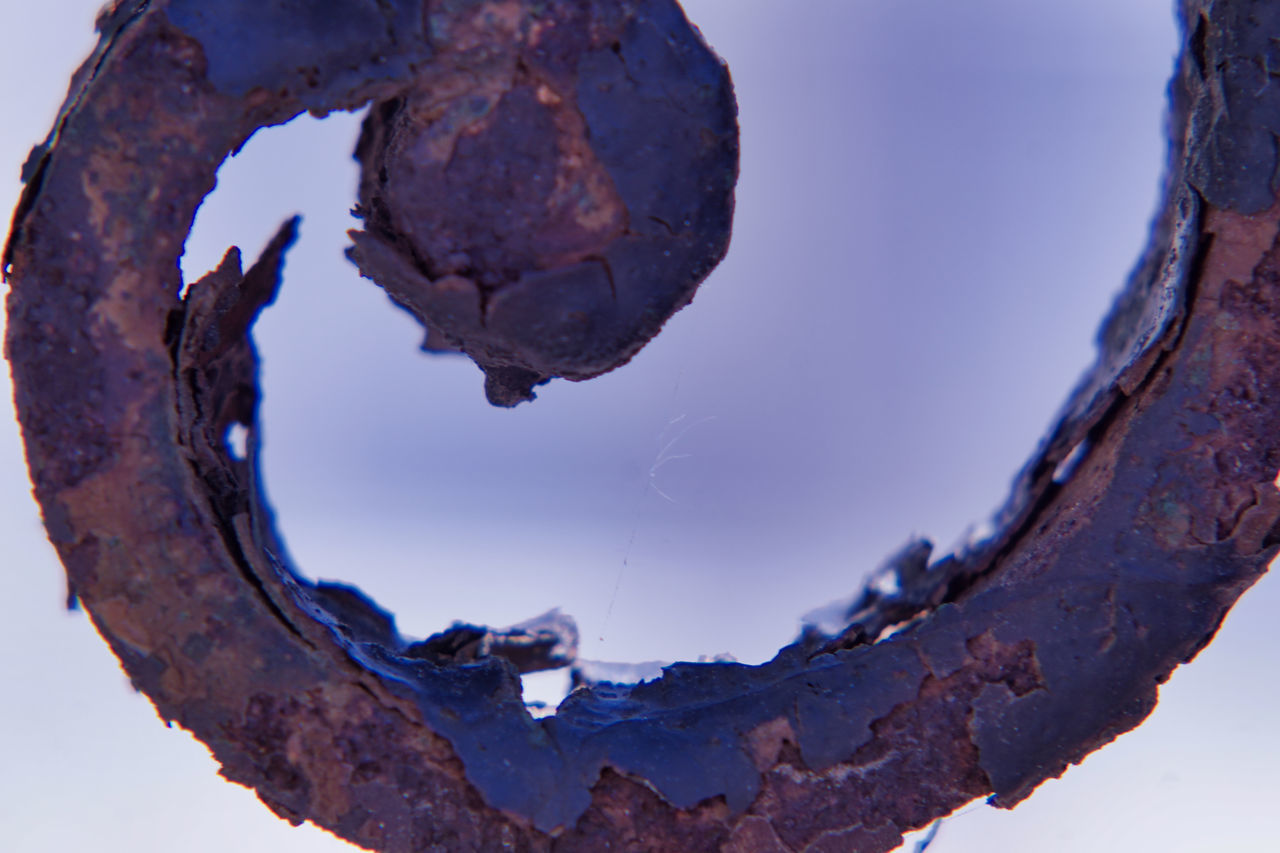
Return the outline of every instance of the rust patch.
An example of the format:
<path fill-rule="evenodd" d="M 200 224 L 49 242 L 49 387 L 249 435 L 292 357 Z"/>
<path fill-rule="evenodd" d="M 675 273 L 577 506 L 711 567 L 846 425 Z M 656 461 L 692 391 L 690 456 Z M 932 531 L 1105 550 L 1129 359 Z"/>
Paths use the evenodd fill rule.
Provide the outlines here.
<path fill-rule="evenodd" d="M 729 839 L 721 849 L 724 853 L 793 853 L 792 849 L 783 844 L 767 820 L 757 816 L 748 816 L 738 823 Z"/>
<path fill-rule="evenodd" d="M 752 729 L 747 735 L 747 741 L 750 747 L 752 759 L 758 769 L 763 770 L 776 766 L 784 744 L 796 745 L 798 741 L 790 720 L 786 717 L 781 717 L 762 724 Z"/>

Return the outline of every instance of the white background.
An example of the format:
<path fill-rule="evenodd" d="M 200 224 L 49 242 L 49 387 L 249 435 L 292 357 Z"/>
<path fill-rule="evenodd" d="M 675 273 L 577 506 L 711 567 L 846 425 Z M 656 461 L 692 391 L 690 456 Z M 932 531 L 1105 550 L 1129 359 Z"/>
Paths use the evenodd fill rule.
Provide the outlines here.
<path fill-rule="evenodd" d="M 182 262 L 189 276 L 207 271 L 232 243 L 254 254 L 285 216 L 303 212 L 302 238 L 289 257 L 282 297 L 261 319 L 267 483 L 294 557 L 309 575 L 355 582 L 397 612 L 403 632 L 423 637 L 457 618 L 503 626 L 557 606 L 578 618 L 588 659 L 671 660 L 726 653 L 757 663 L 794 636 L 802 612 L 853 592 L 863 574 L 914 532 L 931 537 L 944 550 L 993 509 L 1091 355 L 1094 329 L 1143 244 L 1163 158 L 1162 103 L 1177 39 L 1167 0 L 1084 0 L 1053 4 L 1006 0 L 687 0 L 686 10 L 732 67 L 741 107 L 743 161 L 732 252 L 695 299 L 631 365 L 587 384 L 552 383 L 535 403 L 504 412 L 484 405 L 480 373 L 467 362 L 418 354 L 419 329 L 341 258 L 357 172 L 350 157 L 359 118 L 345 114 L 260 133 L 222 172 Z M 83 614 L 64 612 L 62 576 L 30 497 L 16 424 L 0 418 L 0 849 L 18 851 L 315 851 L 352 849 L 315 828 L 290 829 L 244 790 L 221 781 L 203 746 L 159 723 L 148 701 L 134 692 Z M 1170 681 L 1151 720 L 1008 813 L 977 805 L 945 824 L 933 851 L 1209 851 L 1269 849 L 1280 782 L 1274 706 L 1280 588 L 1269 578 L 1244 597 L 1214 644 Z M 0 1 L 0 207 L 11 211 L 26 151 L 46 134 L 73 67 L 91 50 L 94 0 Z"/>

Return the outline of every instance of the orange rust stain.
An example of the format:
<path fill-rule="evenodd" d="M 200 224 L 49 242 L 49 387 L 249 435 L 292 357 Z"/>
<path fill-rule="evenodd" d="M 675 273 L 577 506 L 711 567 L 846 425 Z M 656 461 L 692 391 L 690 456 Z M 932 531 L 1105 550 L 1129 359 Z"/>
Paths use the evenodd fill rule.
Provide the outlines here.
<path fill-rule="evenodd" d="M 1242 511 L 1227 538 L 1233 539 L 1238 553 L 1245 556 L 1261 552 L 1267 539 L 1280 524 L 1280 493 L 1273 482 L 1253 485 L 1254 502 Z"/>
<path fill-rule="evenodd" d="M 535 93 L 536 99 L 539 103 L 545 106 L 557 106 L 564 100 L 550 87 L 544 84 L 540 84 L 537 88 Z"/>
<path fill-rule="evenodd" d="M 527 19 L 523 3 L 508 0 L 504 2 L 494 2 L 482 3 L 474 14 L 451 27 L 445 40 L 451 49 L 459 53 L 482 48 L 486 53 L 496 55 L 502 53 L 498 46 L 520 41 L 527 27 Z"/>
<path fill-rule="evenodd" d="M 798 743 L 798 740 L 789 719 L 784 716 L 763 723 L 750 730 L 746 736 L 753 762 L 759 770 L 766 770 L 776 765 L 784 742 Z"/>
<path fill-rule="evenodd" d="M 150 635 L 139 623 L 135 613 L 136 605 L 122 595 L 93 603 L 90 610 L 96 621 L 102 623 L 100 629 L 108 632 L 116 639 L 130 645 L 139 655 L 150 655 L 155 648 Z M 169 638 L 165 637 L 162 642 L 167 643 Z"/>
<path fill-rule="evenodd" d="M 768 819 L 760 816 L 750 815 L 739 821 L 730 838 L 721 848 L 722 853 L 789 853 L 790 849 L 780 840 Z"/>
<path fill-rule="evenodd" d="M 1231 211 L 1209 208 L 1205 218 L 1204 231 L 1214 234 L 1214 240 L 1202 269 L 1200 287 L 1202 299 L 1211 291 L 1214 298 L 1226 280 L 1247 281 L 1252 280 L 1254 270 L 1273 245 L 1280 230 L 1280 206 L 1260 214 L 1249 216 Z"/>
<path fill-rule="evenodd" d="M 120 339 L 126 347 L 136 352 L 150 351 L 167 358 L 167 351 L 163 339 L 163 329 L 169 308 L 176 306 L 176 300 L 166 295 L 142 274 L 127 267 L 117 267 L 115 276 L 93 308 L 92 313 L 98 322 L 109 326 L 114 336 Z"/>
<path fill-rule="evenodd" d="M 128 219 L 116 211 L 114 196 L 125 191 L 128 181 L 120 172 L 125 171 L 117 157 L 95 151 L 90 157 L 81 179 L 82 189 L 89 204 L 88 219 L 107 261 L 117 263 L 119 259 L 112 251 L 112 247 L 133 244 L 132 235 L 128 233 Z"/>

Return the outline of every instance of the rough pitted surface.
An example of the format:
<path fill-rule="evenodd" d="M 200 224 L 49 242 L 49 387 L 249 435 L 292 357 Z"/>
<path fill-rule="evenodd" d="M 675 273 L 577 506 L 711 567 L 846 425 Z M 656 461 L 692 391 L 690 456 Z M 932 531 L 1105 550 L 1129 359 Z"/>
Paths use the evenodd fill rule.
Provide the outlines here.
<path fill-rule="evenodd" d="M 354 233 L 353 260 L 428 329 L 427 350 L 463 350 L 486 371 L 486 394 L 494 404 L 511 405 L 532 398 L 532 387 L 556 376 L 579 380 L 599 375 L 629 360 L 682 307 L 727 250 L 737 169 L 736 108 L 726 70 L 693 33 L 675 7 L 658 2 L 627 18 L 580 3 L 554 2 L 523 17 L 508 10 L 498 29 L 506 51 L 478 62 L 461 59 L 475 70 L 444 83 L 434 75 L 370 109 L 357 150 L 362 166 L 359 210 L 367 230 Z M 467 52 L 476 40 L 494 36 L 476 33 L 478 14 L 453 22 L 439 50 L 440 63 Z"/>
<path fill-rule="evenodd" d="M 633 352 L 724 251 L 731 200 L 732 106 L 723 69 L 668 0 L 442 0 L 438 2 L 116 2 L 100 17 L 101 44 L 78 73 L 50 138 L 31 155 L 4 262 L 10 290 L 7 349 L 35 492 L 74 592 L 141 692 L 210 747 L 226 778 L 252 787 L 274 812 L 377 850 L 568 850 L 885 851 L 907 832 L 986 794 L 1007 807 L 1144 718 L 1168 674 L 1209 642 L 1232 602 L 1263 572 L 1280 545 L 1280 207 L 1274 203 L 1274 149 L 1252 144 L 1278 124 L 1270 99 L 1237 105 L 1249 58 L 1267 61 L 1276 32 L 1264 3 L 1185 1 L 1186 43 L 1172 90 L 1170 174 L 1152 241 L 1102 332 L 1099 358 L 1018 480 L 995 537 L 930 565 L 928 543 L 914 541 L 884 567 L 896 582 L 865 592 L 839 637 L 805 635 L 764 665 L 680 664 L 639 686 L 584 682 L 551 717 L 533 720 L 521 702 L 519 672 L 573 662 L 575 631 L 555 613 L 503 630 L 458 624 L 421 643 L 406 643 L 388 611 L 348 585 L 309 583 L 289 565 L 258 476 L 257 360 L 247 334 L 259 309 L 273 298 L 296 223 L 287 222 L 247 271 L 236 249 L 183 295 L 177 261 L 196 209 L 225 157 L 261 126 L 299 114 L 373 104 L 361 143 L 365 225 L 352 252 L 396 300 L 424 318 L 432 346 L 462 347 L 486 367 L 491 397 L 511 403 L 551 373 L 580 379 Z M 224 432 L 235 422 L 249 427 L 248 459 L 229 455 Z"/>

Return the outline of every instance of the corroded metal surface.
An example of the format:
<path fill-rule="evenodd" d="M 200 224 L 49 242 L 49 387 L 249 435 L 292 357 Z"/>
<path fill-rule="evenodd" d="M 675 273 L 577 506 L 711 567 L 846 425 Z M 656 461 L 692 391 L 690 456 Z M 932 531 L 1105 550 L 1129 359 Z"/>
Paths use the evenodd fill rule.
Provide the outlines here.
<path fill-rule="evenodd" d="M 427 349 L 462 349 L 486 371 L 489 401 L 509 406 L 532 397 L 532 387 L 554 376 L 582 380 L 607 372 L 632 357 L 676 309 L 683 307 L 727 249 L 737 171 L 736 109 L 722 65 L 709 54 L 675 8 L 656 3 L 626 22 L 578 3 L 551 3 L 526 21 L 508 9 L 507 45 L 469 25 L 452 27 L 434 62 L 467 69 L 467 75 L 426 74 L 393 98 L 372 106 L 356 151 L 363 164 L 359 210 L 367 223 L 350 254 L 360 267 L 428 328 Z M 476 41 L 488 45 L 482 63 L 464 57 Z"/>
<path fill-rule="evenodd" d="M 378 103 L 364 134 L 366 227 L 355 252 L 398 301 L 421 310 L 431 335 L 489 361 L 491 396 L 508 403 L 552 371 L 581 379 L 656 331 L 651 310 L 610 357 L 556 337 L 513 340 L 502 311 L 542 327 L 576 320 L 577 279 L 593 269 L 610 270 L 618 305 L 628 300 L 614 246 L 658 287 L 660 310 L 676 308 L 724 247 L 729 169 L 668 198 L 644 194 L 653 176 L 611 168 L 637 138 L 628 108 L 593 103 L 587 78 L 688 105 L 680 86 L 659 97 L 647 72 L 690 81 L 688 65 L 630 61 L 630 57 L 693 57 L 718 68 L 668 0 L 598 3 L 467 0 L 325 3 L 322 16 L 303 3 L 118 2 L 101 18 L 102 44 L 78 74 L 50 141 L 33 153 L 5 259 L 11 287 L 8 350 L 35 492 L 75 593 L 136 684 L 160 710 L 208 744 L 229 779 L 248 785 L 280 816 L 313 822 L 370 849 L 877 851 L 896 847 L 902 834 L 985 794 L 1007 806 L 1139 721 L 1155 706 L 1157 684 L 1209 642 L 1233 600 L 1264 571 L 1279 544 L 1280 212 L 1261 149 L 1227 144 L 1272 124 L 1274 110 L 1227 110 L 1253 81 L 1243 64 L 1280 68 L 1278 15 L 1257 2 L 1186 2 L 1187 42 L 1174 83 L 1167 201 L 1149 247 L 1104 332 L 1100 358 L 1019 480 L 995 538 L 929 567 L 917 548 L 894 565 L 899 589 L 866 598 L 841 638 L 806 636 L 765 665 L 678 664 L 644 685 L 584 685 L 551 717 L 534 721 L 521 703 L 517 671 L 572 658 L 571 632 L 551 620 L 502 632 L 461 625 L 423 644 L 405 645 L 387 613 L 351 587 L 308 584 L 288 566 L 256 474 L 256 359 L 246 334 L 259 308 L 273 297 L 292 222 L 246 272 L 236 251 L 181 298 L 177 259 L 196 208 L 222 160 L 258 127 L 299 114 Z M 487 204 L 448 217 L 401 207 L 390 175 L 405 168 L 405 133 L 477 158 L 575 156 L 555 180 L 528 176 L 513 217 L 558 210 L 532 240 Z M 484 337 L 440 307 L 457 295 L 495 307 Z M 424 192 L 457 200 L 448 162 L 428 157 Z M 627 253 L 655 239 L 683 261 L 669 269 Z M 235 422 L 250 428 L 248 459 L 230 456 L 224 433 Z M 476 114 L 450 117 L 460 105 L 449 86 L 480 86 Z M 546 303 L 520 295 L 535 278 L 564 274 Z M 688 162 L 737 149 L 714 139 L 682 151 Z M 579 134 L 612 108 L 617 133 Z M 723 103 L 706 120 L 713 134 L 726 131 Z M 694 211 L 691 237 L 667 204 Z M 547 130 L 522 142 L 505 123 Z M 1266 166 L 1266 196 L 1246 176 Z"/>

